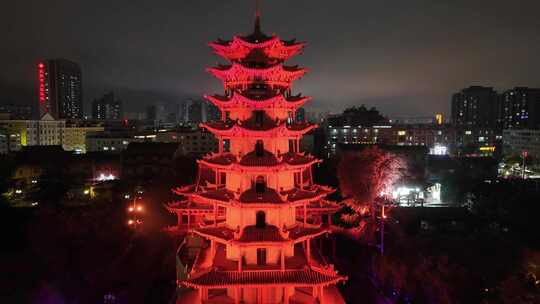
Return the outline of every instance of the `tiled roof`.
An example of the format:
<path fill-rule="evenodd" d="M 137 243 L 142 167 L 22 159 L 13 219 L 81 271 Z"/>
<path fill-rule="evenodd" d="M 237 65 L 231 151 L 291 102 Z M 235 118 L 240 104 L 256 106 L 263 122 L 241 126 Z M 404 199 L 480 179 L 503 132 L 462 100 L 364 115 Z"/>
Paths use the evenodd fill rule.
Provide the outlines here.
<path fill-rule="evenodd" d="M 296 188 L 293 189 L 283 193 L 288 195 L 287 196 L 287 200 L 291 202 L 293 202 L 306 199 L 315 198 L 321 195 L 321 193 L 315 189 L 316 190 L 303 190 Z"/>
<path fill-rule="evenodd" d="M 213 206 L 208 204 L 202 204 L 194 202 L 192 202 L 185 200 L 187 201 L 178 201 L 172 202 L 166 205 L 167 208 L 173 210 L 177 209 L 204 210 L 213 210 Z"/>
<path fill-rule="evenodd" d="M 234 194 L 233 192 L 226 189 L 220 189 L 218 190 L 212 190 L 200 193 L 198 195 L 205 198 L 227 202 L 232 199 L 234 199 Z"/>
<path fill-rule="evenodd" d="M 281 198 L 279 194 L 273 189 L 267 188 L 265 192 L 261 193 L 257 193 L 254 189 L 250 189 L 242 193 L 239 198 L 240 202 L 245 203 L 282 203 L 284 202 Z"/>
<path fill-rule="evenodd" d="M 206 162 L 222 165 L 228 165 L 236 161 L 236 157 L 232 154 L 223 154 L 221 155 L 214 155 L 205 159 Z"/>
<path fill-rule="evenodd" d="M 313 160 L 314 158 L 313 156 L 301 154 L 299 153 L 287 152 L 289 153 L 282 154 L 283 160 L 284 161 L 292 165 L 299 165 L 307 163 Z"/>
<path fill-rule="evenodd" d="M 298 123 L 288 124 L 287 127 L 289 130 L 293 130 L 298 131 L 304 130 L 312 126 L 312 125 L 313 124 L 305 122 L 307 123 Z"/>
<path fill-rule="evenodd" d="M 284 240 L 279 231 L 279 227 L 268 225 L 266 227 L 260 228 L 256 226 L 248 226 L 244 228 L 242 234 L 238 240 L 242 242 L 279 242 Z"/>
<path fill-rule="evenodd" d="M 257 156 L 255 151 L 253 151 L 247 154 L 241 159 L 240 164 L 244 166 L 273 166 L 278 164 L 278 160 L 276 156 L 270 152 L 265 150 L 264 150 L 262 156 Z"/>
<path fill-rule="evenodd" d="M 225 240 L 230 240 L 234 238 L 234 230 L 230 229 L 226 227 L 207 227 L 203 228 L 198 228 L 194 230 L 197 233 L 201 235 L 207 236 L 211 236 L 219 238 Z"/>
<path fill-rule="evenodd" d="M 205 124 L 209 127 L 214 128 L 220 130 L 228 130 L 232 128 L 234 124 L 221 121 L 211 121 L 213 122 L 208 122 Z"/>
<path fill-rule="evenodd" d="M 317 234 L 323 233 L 328 230 L 327 229 L 322 227 L 304 227 L 300 225 L 297 225 L 297 226 L 289 230 L 288 229 L 289 234 L 289 238 L 294 240 L 302 237 Z"/>
<path fill-rule="evenodd" d="M 240 272 L 234 271 L 210 271 L 199 276 L 180 282 L 189 287 L 215 287 L 213 288 L 232 286 L 254 286 L 263 285 L 267 286 L 272 285 L 288 285 L 307 286 L 335 284 L 342 280 L 346 280 L 346 277 L 340 276 L 331 272 L 322 272 L 307 268 L 302 270 L 268 271 L 244 271 Z"/>

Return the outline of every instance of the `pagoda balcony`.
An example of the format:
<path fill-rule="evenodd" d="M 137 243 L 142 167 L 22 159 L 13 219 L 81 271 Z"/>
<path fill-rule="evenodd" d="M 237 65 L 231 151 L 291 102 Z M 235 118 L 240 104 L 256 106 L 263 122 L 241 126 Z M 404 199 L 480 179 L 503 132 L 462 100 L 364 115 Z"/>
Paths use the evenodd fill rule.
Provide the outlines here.
<path fill-rule="evenodd" d="M 255 110 L 260 110 L 280 108 L 288 110 L 295 110 L 302 106 L 311 99 L 311 97 L 298 95 L 299 96 L 294 96 L 286 97 L 282 94 L 277 94 L 277 95 L 262 99 L 253 99 L 245 96 L 239 93 L 235 93 L 230 97 L 215 95 L 206 95 L 203 97 L 221 109 L 249 108 Z"/>
<path fill-rule="evenodd" d="M 247 57 L 249 53 L 255 49 L 261 49 L 269 59 L 284 61 L 301 52 L 306 43 L 297 43 L 294 41 L 286 41 L 280 40 L 276 35 L 266 40 L 254 43 L 241 37 L 234 36 L 232 40 L 230 41 L 219 40 L 214 42 L 209 43 L 209 45 L 214 51 L 214 53 L 222 57 L 231 61 L 239 61 Z"/>
<path fill-rule="evenodd" d="M 307 72 L 307 68 L 299 68 L 295 66 L 285 66 L 281 64 L 277 64 L 269 67 L 261 68 L 256 68 L 248 67 L 238 63 L 234 63 L 231 65 L 221 65 L 212 68 L 208 68 L 207 71 L 223 82 L 226 88 L 243 87 L 247 87 L 247 85 L 257 82 L 262 82 L 270 86 L 289 87 L 292 82 L 302 77 Z"/>
<path fill-rule="evenodd" d="M 332 232 L 331 227 L 325 227 L 317 225 L 298 223 L 292 227 L 281 229 L 273 225 L 266 225 L 262 228 L 255 225 L 247 226 L 242 229 L 238 228 L 234 230 L 228 227 L 223 223 L 213 226 L 193 228 L 191 231 L 204 238 L 220 244 L 228 245 L 235 245 L 244 247 L 248 246 L 253 247 L 281 247 L 287 244 L 297 244 L 320 236 Z"/>
<path fill-rule="evenodd" d="M 219 137 L 252 138 L 268 138 L 291 137 L 297 137 L 302 136 L 314 129 L 318 127 L 318 125 L 309 123 L 294 123 L 290 124 L 283 122 L 265 122 L 262 124 L 253 124 L 249 121 L 245 121 L 248 123 L 234 122 L 228 122 L 216 121 L 218 122 L 203 123 L 199 126 L 206 129 L 210 132 Z"/>
<path fill-rule="evenodd" d="M 313 262 L 317 255 L 310 256 L 311 260 L 307 259 L 307 255 L 300 246 L 295 247 L 295 256 L 284 258 L 284 268 L 279 264 L 255 265 L 243 265 L 242 270 L 238 271 L 238 262 L 226 258 L 225 248 L 221 245 L 217 245 L 215 249 L 211 247 L 201 250 L 189 278 L 178 283 L 187 287 L 198 288 L 256 287 L 288 286 L 301 287 L 326 286 L 347 280 L 347 277 L 339 275 L 334 269 L 332 265 L 325 265 L 323 260 L 319 261 Z M 212 250 L 216 251 L 212 255 Z"/>
<path fill-rule="evenodd" d="M 283 265 L 279 263 L 269 263 L 264 265 L 250 264 L 242 263 L 242 271 L 253 271 L 286 270 L 301 270 L 311 266 L 322 268 L 330 267 L 331 266 L 320 252 L 317 246 L 310 246 L 309 259 L 306 250 L 306 243 L 297 243 L 294 247 L 294 256 L 284 256 Z M 197 255 L 193 260 L 191 268 L 192 270 L 190 276 L 195 277 L 205 272 L 213 269 L 223 271 L 238 271 L 239 267 L 237 260 L 227 259 L 226 252 L 226 244 L 222 243 L 214 243 L 214 250 L 211 242 L 207 242 L 207 245 L 200 249 Z"/>
<path fill-rule="evenodd" d="M 298 170 L 305 169 L 322 161 L 309 154 L 290 152 L 276 156 L 270 152 L 265 150 L 262 155 L 257 155 L 255 151 L 253 151 L 243 156 L 240 160 L 234 155 L 230 153 L 220 154 L 210 154 L 198 161 L 199 164 L 214 169 L 237 172 L 281 172 L 285 170 Z"/>
<path fill-rule="evenodd" d="M 293 188 L 288 190 L 278 191 L 267 187 L 264 192 L 258 192 L 255 188 L 251 188 L 241 193 L 234 192 L 224 188 L 208 190 L 196 191 L 188 193 L 182 192 L 181 195 L 187 197 L 192 201 L 202 206 L 215 204 L 220 207 L 238 206 L 250 208 L 261 208 L 259 207 L 271 208 L 273 204 L 275 208 L 279 208 L 283 204 L 292 204 L 292 206 L 300 206 L 312 203 L 322 199 L 336 190 L 329 187 L 318 185 L 312 185 L 304 188 Z"/>

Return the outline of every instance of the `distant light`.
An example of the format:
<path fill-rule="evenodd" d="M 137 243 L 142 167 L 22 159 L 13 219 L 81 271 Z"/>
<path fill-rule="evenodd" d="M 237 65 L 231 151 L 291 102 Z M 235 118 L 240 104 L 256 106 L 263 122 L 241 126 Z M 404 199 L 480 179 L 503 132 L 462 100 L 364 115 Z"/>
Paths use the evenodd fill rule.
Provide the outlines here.
<path fill-rule="evenodd" d="M 38 202 L 34 202 L 30 205 L 33 206 L 37 206 L 39 203 Z"/>
<path fill-rule="evenodd" d="M 130 197 L 130 195 L 129 194 L 125 194 L 124 197 L 125 199 L 129 199 Z"/>
<path fill-rule="evenodd" d="M 20 189 L 16 189 L 15 193 L 20 194 L 22 193 L 22 190 Z"/>
<path fill-rule="evenodd" d="M 137 211 L 141 211 L 142 210 L 142 206 L 140 205 L 138 206 L 137 207 Z"/>
<path fill-rule="evenodd" d="M 37 182 L 38 181 L 34 179 L 32 180 L 31 181 L 32 184 L 36 184 Z"/>
<path fill-rule="evenodd" d="M 40 68 L 44 68 L 44 64 L 43 63 L 39 63 L 38 66 Z"/>
<path fill-rule="evenodd" d="M 133 212 L 134 208 L 133 210 L 133 207 L 129 207 L 128 210 L 129 212 Z"/>
<path fill-rule="evenodd" d="M 86 189 L 84 191 L 85 196 L 86 194 L 87 196 L 90 192 L 90 190 Z"/>
<path fill-rule="evenodd" d="M 98 181 L 106 181 L 115 180 L 116 178 L 113 174 L 109 174 L 107 175 L 103 173 L 102 173 L 95 179 Z"/>
<path fill-rule="evenodd" d="M 134 223 L 134 221 L 130 219 L 129 221 L 128 219 L 128 225 L 133 225 Z"/>

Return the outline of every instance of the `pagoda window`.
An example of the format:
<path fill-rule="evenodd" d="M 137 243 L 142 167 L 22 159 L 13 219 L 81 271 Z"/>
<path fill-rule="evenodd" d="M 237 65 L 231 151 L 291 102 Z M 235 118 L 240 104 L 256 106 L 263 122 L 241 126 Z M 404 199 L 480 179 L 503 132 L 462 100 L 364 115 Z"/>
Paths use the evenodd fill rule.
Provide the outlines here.
<path fill-rule="evenodd" d="M 257 140 L 255 147 L 255 153 L 257 157 L 261 157 L 264 156 L 264 145 L 262 140 Z"/>
<path fill-rule="evenodd" d="M 223 152 L 230 152 L 230 139 L 223 139 Z"/>
<path fill-rule="evenodd" d="M 259 176 L 256 178 L 255 185 L 255 192 L 258 194 L 263 194 L 266 190 L 266 184 L 265 180 L 263 176 Z"/>
<path fill-rule="evenodd" d="M 220 184 L 222 185 L 226 185 L 226 179 L 227 175 L 226 172 L 221 172 L 220 175 Z"/>
<path fill-rule="evenodd" d="M 289 139 L 288 144 L 289 142 L 289 152 L 295 152 L 295 146 L 296 146 L 294 141 L 295 140 Z"/>
<path fill-rule="evenodd" d="M 257 265 L 262 266 L 266 265 L 266 249 L 264 248 L 258 248 L 257 251 Z"/>
<path fill-rule="evenodd" d="M 258 211 L 256 214 L 256 227 L 259 228 L 265 228 L 266 226 L 266 216 L 264 211 Z"/>
<path fill-rule="evenodd" d="M 262 127 L 263 123 L 263 119 L 264 111 L 254 111 L 255 118 L 255 122 L 257 127 Z"/>
<path fill-rule="evenodd" d="M 224 112 L 225 114 L 225 121 L 227 122 L 231 121 L 230 115 L 230 111 L 226 111 Z"/>

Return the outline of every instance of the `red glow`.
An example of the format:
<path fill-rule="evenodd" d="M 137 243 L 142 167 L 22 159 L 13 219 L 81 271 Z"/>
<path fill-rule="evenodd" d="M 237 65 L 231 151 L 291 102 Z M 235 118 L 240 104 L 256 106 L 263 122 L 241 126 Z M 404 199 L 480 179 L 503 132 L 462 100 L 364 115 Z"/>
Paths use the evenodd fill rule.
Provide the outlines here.
<path fill-rule="evenodd" d="M 46 99 L 45 82 L 45 66 L 43 63 L 39 63 L 38 65 L 38 69 L 39 89 L 39 101 L 43 103 Z"/>

